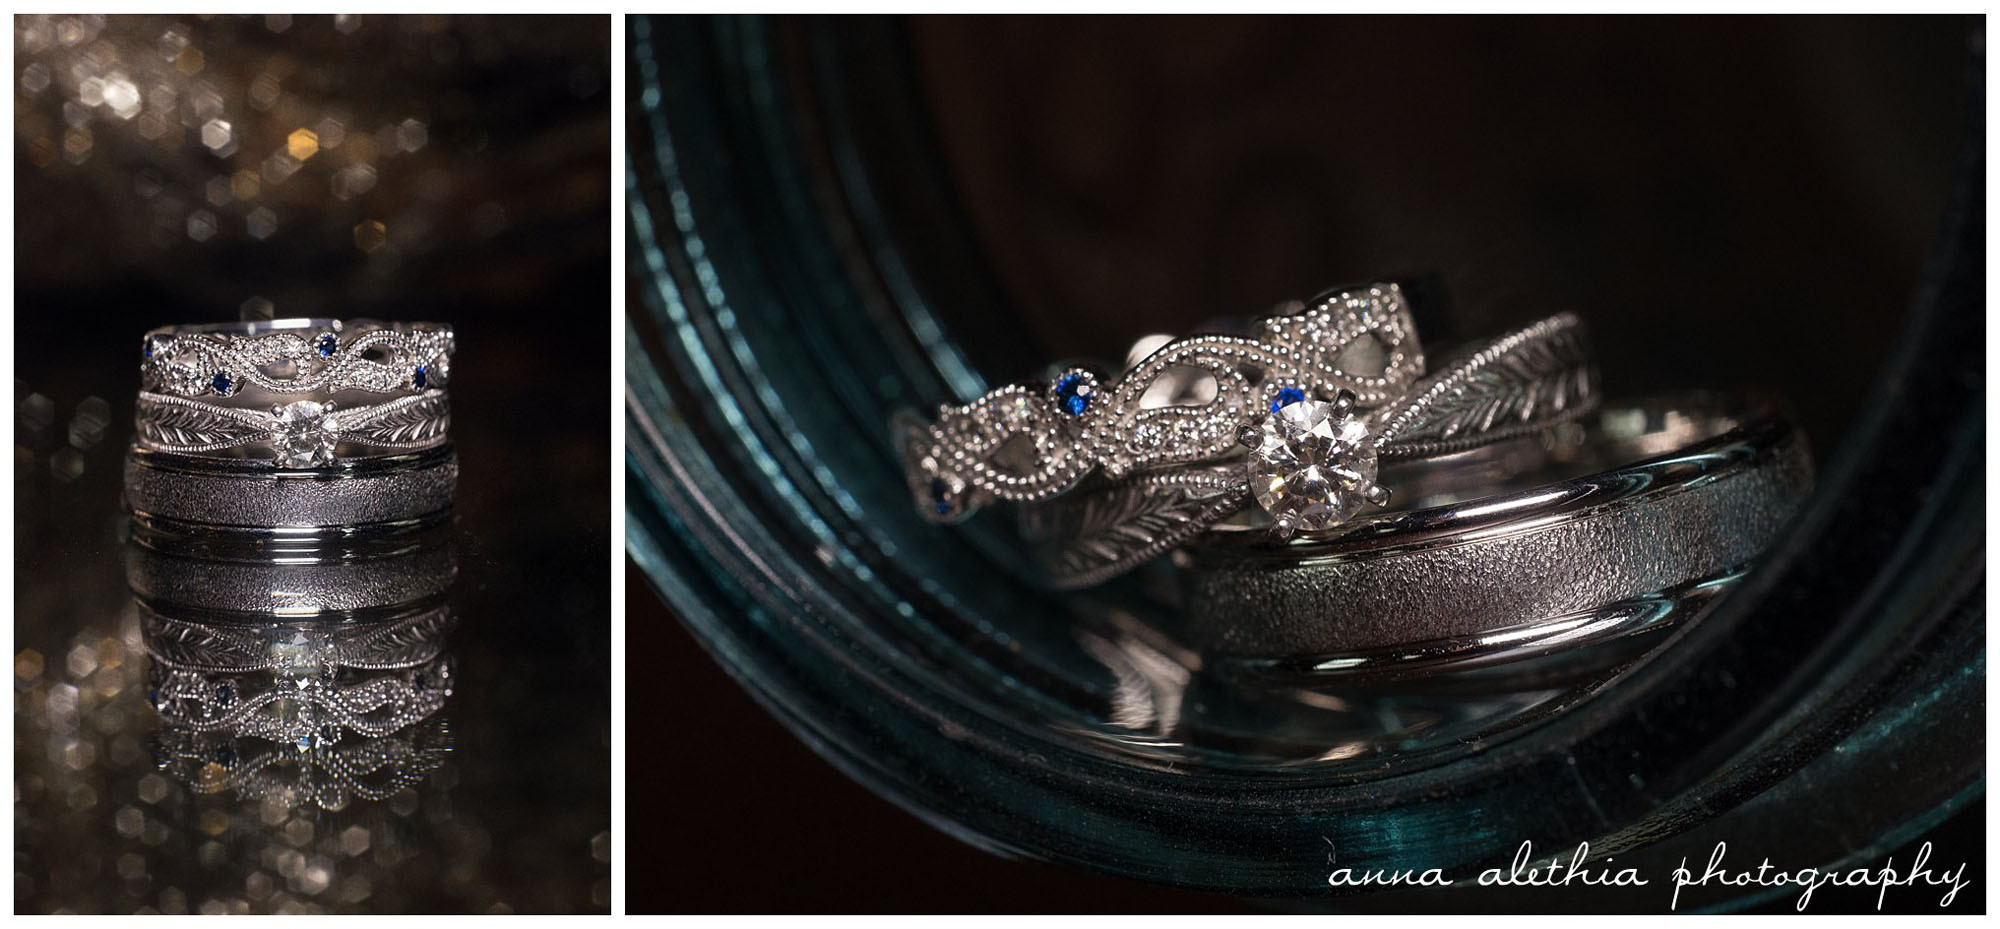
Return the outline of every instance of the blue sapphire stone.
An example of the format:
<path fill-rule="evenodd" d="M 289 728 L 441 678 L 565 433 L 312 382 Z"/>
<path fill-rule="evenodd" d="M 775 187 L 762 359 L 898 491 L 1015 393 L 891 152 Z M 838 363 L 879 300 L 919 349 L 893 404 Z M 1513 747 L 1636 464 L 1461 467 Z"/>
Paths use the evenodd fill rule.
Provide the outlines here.
<path fill-rule="evenodd" d="M 947 483 L 940 478 L 934 478 L 930 485 L 930 492 L 934 507 L 938 515 L 949 515 L 952 508 L 950 497 L 950 489 Z"/>
<path fill-rule="evenodd" d="M 413 676 L 412 682 L 414 690 L 419 693 L 427 691 L 429 685 L 426 676 L 422 674 L 418 674 Z"/>
<path fill-rule="evenodd" d="M 296 739 L 296 745 L 298 749 L 302 751 L 311 749 L 313 742 L 313 737 L 311 732 L 301 732 Z"/>
<path fill-rule="evenodd" d="M 1056 389 L 1058 401 L 1062 409 L 1072 416 L 1081 416 L 1088 408 L 1091 400 L 1089 386 L 1081 373 L 1072 373 L 1064 376 L 1057 382 Z"/>
<path fill-rule="evenodd" d="M 226 707 L 233 703 L 233 689 L 231 685 L 225 683 L 217 685 L 216 694 L 217 700 L 221 705 Z"/>
<path fill-rule="evenodd" d="M 154 351 L 154 347 L 153 340 L 149 338 L 143 341 L 143 357 L 149 359 L 153 357 Z"/>
<path fill-rule="evenodd" d="M 336 352 L 338 345 L 336 337 L 331 333 L 323 333 L 317 337 L 314 344 L 317 352 L 323 357 L 330 357 Z"/>
<path fill-rule="evenodd" d="M 1282 408 L 1301 401 L 1305 399 L 1304 391 L 1297 387 L 1289 386 L 1280 389 L 1272 401 L 1270 407 L 1271 412 L 1276 412 Z"/>
<path fill-rule="evenodd" d="M 423 389 L 427 386 L 428 378 L 425 366 L 420 365 L 415 368 L 413 373 L 412 380 L 415 387 L 419 389 Z"/>
<path fill-rule="evenodd" d="M 212 756 L 214 761 L 225 766 L 229 765 L 236 759 L 232 748 L 227 745 L 220 745 L 213 751 Z"/>
<path fill-rule="evenodd" d="M 211 379 L 211 387 L 217 393 L 225 396 L 231 393 L 235 385 L 226 373 L 218 371 Z"/>

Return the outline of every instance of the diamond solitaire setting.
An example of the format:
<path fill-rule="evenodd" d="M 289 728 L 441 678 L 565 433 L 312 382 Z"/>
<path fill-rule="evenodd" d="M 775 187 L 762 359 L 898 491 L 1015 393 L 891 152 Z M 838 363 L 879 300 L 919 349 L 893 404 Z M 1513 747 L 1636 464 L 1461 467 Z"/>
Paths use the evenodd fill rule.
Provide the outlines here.
<path fill-rule="evenodd" d="M 1365 421 L 1355 410 L 1355 396 L 1343 390 L 1332 402 L 1304 398 L 1284 404 L 1259 422 L 1241 427 L 1238 442 L 1250 449 L 1246 464 L 1249 487 L 1258 505 L 1272 517 L 1275 534 L 1284 539 L 1297 532 L 1326 530 L 1347 521 L 1364 503 L 1383 505 L 1390 494 L 1376 483 L 1378 464 L 1375 439 Z"/>
<path fill-rule="evenodd" d="M 333 463 L 339 438 L 331 405 L 310 401 L 297 401 L 273 409 L 276 429 L 270 438 L 276 450 L 277 463 L 282 467 L 299 468 L 322 467 Z"/>

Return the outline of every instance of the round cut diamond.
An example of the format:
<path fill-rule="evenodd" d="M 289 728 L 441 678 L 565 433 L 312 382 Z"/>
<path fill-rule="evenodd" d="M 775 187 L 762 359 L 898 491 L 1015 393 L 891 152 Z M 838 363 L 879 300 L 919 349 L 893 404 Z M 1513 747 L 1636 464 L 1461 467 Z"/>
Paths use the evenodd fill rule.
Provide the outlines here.
<path fill-rule="evenodd" d="M 1278 522 L 1295 530 L 1322 530 L 1346 521 L 1368 497 L 1377 477 L 1377 459 L 1366 424 L 1352 410 L 1340 411 L 1334 404 L 1312 400 L 1303 400 L 1283 406 L 1258 426 L 1247 462 L 1249 484 L 1258 504 Z"/>
<path fill-rule="evenodd" d="M 268 655 L 273 673 L 278 677 L 295 679 L 308 677 L 317 672 L 324 658 L 327 647 L 319 638 L 301 630 L 281 628 L 274 633 L 268 648 Z"/>
<path fill-rule="evenodd" d="M 277 454 L 278 465 L 285 467 L 321 467 L 332 463 L 338 435 L 327 405 L 311 401 L 298 401 L 280 407 L 275 413 L 277 429 L 272 438 Z"/>

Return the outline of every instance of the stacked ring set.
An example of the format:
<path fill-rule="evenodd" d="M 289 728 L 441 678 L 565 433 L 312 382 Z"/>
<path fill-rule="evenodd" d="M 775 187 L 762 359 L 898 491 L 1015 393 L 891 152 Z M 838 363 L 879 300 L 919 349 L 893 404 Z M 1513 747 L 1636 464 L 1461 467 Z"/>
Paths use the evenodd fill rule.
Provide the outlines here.
<path fill-rule="evenodd" d="M 457 571 L 452 548 L 442 529 L 406 536 L 402 545 L 356 560 L 352 551 L 262 560 L 225 557 L 213 551 L 166 550 L 137 535 L 126 551 L 125 566 L 149 660 L 147 698 L 160 719 L 153 743 L 157 770 L 201 794 L 228 794 L 287 807 L 338 811 L 356 799 L 381 800 L 426 778 L 441 766 L 452 745 L 444 709 L 457 684 L 445 641 L 455 617 L 446 596 Z"/>
<path fill-rule="evenodd" d="M 149 332 L 144 340 L 136 420 L 137 438 L 126 465 L 126 499 L 137 520 L 152 526 L 209 531 L 339 536 L 406 529 L 436 522 L 448 512 L 456 482 L 456 460 L 449 441 L 448 385 L 454 342 L 449 326 L 289 319 L 276 321 L 169 327 Z"/>
<path fill-rule="evenodd" d="M 991 502 L 1011 502 L 1047 583 L 1062 590 L 1092 587 L 1156 562 L 1174 575 L 1187 644 L 1215 664 L 1299 681 L 1400 678 L 1535 659 L 1671 626 L 1742 575 L 1805 496 L 1813 476 L 1804 437 L 1768 402 L 1704 392 L 1605 403 L 1582 321 L 1559 314 L 1428 364 L 1401 287 L 1380 284 L 1333 291 L 1255 322 L 1246 334 L 1194 336 L 1166 342 L 1119 374 L 1069 367 L 1045 383 L 1007 386 L 926 419 L 899 413 L 892 426 L 917 510 L 931 522 L 956 523 Z"/>
<path fill-rule="evenodd" d="M 162 328 L 145 335 L 135 441 L 125 464 L 125 498 L 133 519 L 125 566 L 150 660 L 148 700 L 161 719 L 154 754 L 157 769 L 201 794 L 228 793 L 287 806 L 337 810 L 358 798 L 378 800 L 424 779 L 441 765 L 452 743 L 441 711 L 456 685 L 444 638 L 453 621 L 448 592 L 457 572 L 448 527 L 458 470 L 448 431 L 452 329 L 437 324 L 293 319 Z"/>

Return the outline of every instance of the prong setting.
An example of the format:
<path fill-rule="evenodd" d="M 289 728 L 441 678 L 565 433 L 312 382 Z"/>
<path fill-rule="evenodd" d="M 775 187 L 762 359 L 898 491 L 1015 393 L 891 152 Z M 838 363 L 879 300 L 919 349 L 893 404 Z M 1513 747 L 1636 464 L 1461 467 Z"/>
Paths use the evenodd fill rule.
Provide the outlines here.
<path fill-rule="evenodd" d="M 1247 483 L 1256 502 L 1273 518 L 1273 534 L 1281 540 L 1297 533 L 1325 531 L 1346 521 L 1365 504 L 1387 499 L 1387 491 L 1376 484 L 1377 452 L 1366 420 L 1356 411 L 1357 397 L 1342 390 L 1331 401 L 1301 400 L 1282 406 L 1257 425 L 1239 430 L 1238 441 L 1251 449 L 1245 463 Z"/>

